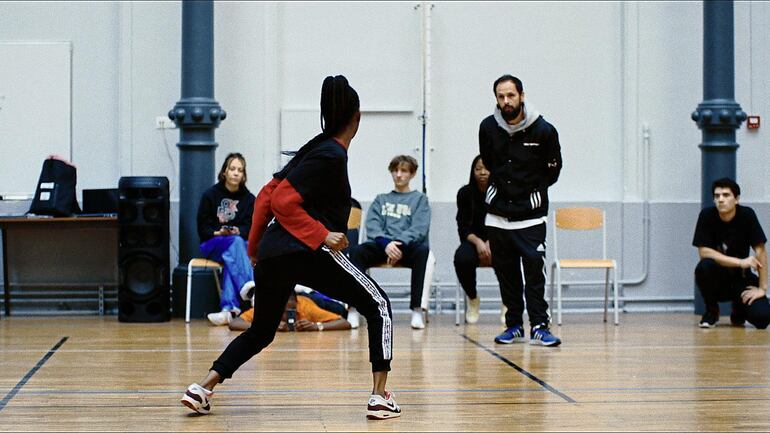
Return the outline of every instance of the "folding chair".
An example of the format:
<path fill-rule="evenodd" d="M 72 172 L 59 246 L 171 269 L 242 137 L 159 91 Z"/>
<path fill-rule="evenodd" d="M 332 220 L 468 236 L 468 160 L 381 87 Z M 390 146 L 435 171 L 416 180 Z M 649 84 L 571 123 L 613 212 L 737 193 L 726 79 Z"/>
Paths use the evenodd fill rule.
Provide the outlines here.
<path fill-rule="evenodd" d="M 221 287 L 219 279 L 219 274 L 221 274 L 223 269 L 221 264 L 215 261 L 202 258 L 193 258 L 188 262 L 187 277 L 185 322 L 190 323 L 191 298 L 192 288 L 192 276 L 193 268 L 211 268 L 217 289 L 217 291 L 221 297 Z"/>
<path fill-rule="evenodd" d="M 607 321 L 608 294 L 610 273 L 612 270 L 612 275 L 614 298 L 614 325 L 619 324 L 618 289 L 618 267 L 615 259 L 607 259 L 606 250 L 606 226 L 604 210 L 598 208 L 578 207 L 560 208 L 555 210 L 555 222 L 553 236 L 553 245 L 554 261 L 551 268 L 551 289 L 550 300 L 553 308 L 554 282 L 556 286 L 557 302 L 557 324 L 562 325 L 562 288 L 561 273 L 562 269 L 605 269 L 604 323 Z M 601 229 L 602 245 L 602 251 L 601 258 L 559 259 L 558 234 L 559 230 L 580 231 L 589 231 Z M 583 247 L 580 251 L 587 251 Z"/>

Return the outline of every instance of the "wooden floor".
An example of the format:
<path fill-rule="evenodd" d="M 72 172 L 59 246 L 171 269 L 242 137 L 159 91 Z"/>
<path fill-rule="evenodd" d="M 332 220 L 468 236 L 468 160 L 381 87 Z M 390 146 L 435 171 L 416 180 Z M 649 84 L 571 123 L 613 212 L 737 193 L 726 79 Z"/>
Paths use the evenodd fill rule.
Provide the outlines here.
<path fill-rule="evenodd" d="M 618 327 L 603 324 L 599 315 L 565 315 L 564 326 L 554 330 L 565 342 L 560 348 L 545 348 L 521 344 L 498 346 L 491 341 L 500 328 L 495 315 L 483 315 L 480 324 L 454 327 L 454 315 L 434 316 L 425 331 L 411 331 L 407 315 L 397 315 L 393 369 L 388 382 L 404 412 L 400 419 L 367 422 L 364 411 L 371 384 L 365 329 L 305 334 L 280 334 L 272 346 L 242 367 L 231 380 L 218 387 L 209 416 L 195 416 L 178 402 L 187 384 L 200 380 L 216 357 L 235 334 L 199 319 L 187 327 L 181 320 L 157 324 L 120 324 L 116 318 L 10 317 L 0 321 L 0 431 L 523 431 L 606 430 L 770 431 L 770 331 L 722 326 L 708 330 L 697 329 L 694 314 L 624 314 Z"/>

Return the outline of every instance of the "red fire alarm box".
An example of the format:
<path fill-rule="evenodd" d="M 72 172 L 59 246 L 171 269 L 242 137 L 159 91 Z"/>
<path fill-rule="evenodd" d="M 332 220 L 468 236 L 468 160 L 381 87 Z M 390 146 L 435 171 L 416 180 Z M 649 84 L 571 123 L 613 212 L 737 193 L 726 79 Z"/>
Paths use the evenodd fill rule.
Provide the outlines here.
<path fill-rule="evenodd" d="M 750 129 L 759 129 L 760 125 L 760 116 L 748 116 L 747 119 L 747 128 Z"/>

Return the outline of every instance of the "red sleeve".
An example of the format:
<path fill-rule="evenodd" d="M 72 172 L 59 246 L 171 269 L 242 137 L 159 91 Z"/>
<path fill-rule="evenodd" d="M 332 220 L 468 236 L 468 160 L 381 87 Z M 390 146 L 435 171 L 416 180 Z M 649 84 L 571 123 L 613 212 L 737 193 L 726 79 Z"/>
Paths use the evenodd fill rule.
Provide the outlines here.
<path fill-rule="evenodd" d="M 329 232 L 321 223 L 309 215 L 301 205 L 304 202 L 302 197 L 291 184 L 288 179 L 284 179 L 275 189 L 271 203 L 271 208 L 273 213 L 280 224 L 293 236 L 313 250 L 315 250 L 322 244 Z"/>
<path fill-rule="evenodd" d="M 267 226 L 274 216 L 271 207 L 271 196 L 276 187 L 279 183 L 279 179 L 274 178 L 262 188 L 255 199 L 251 228 L 249 232 L 247 247 L 249 257 L 256 258 L 258 255 L 258 250 L 259 242 Z"/>

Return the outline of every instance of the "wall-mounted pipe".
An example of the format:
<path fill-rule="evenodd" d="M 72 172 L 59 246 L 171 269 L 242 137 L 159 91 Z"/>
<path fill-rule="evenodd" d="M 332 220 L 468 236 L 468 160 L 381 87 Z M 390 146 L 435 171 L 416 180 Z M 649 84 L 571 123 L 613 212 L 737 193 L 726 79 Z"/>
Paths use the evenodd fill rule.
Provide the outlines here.
<path fill-rule="evenodd" d="M 647 123 L 643 123 L 642 128 L 642 203 L 643 207 L 642 218 L 642 272 L 638 277 L 629 279 L 621 279 L 619 282 L 621 294 L 624 286 L 633 286 L 640 285 L 647 279 L 648 275 L 650 256 L 650 228 L 651 224 L 650 211 L 650 178 L 649 174 L 650 170 L 650 151 L 651 137 L 650 128 Z"/>
<path fill-rule="evenodd" d="M 422 180 L 422 192 L 427 194 L 430 189 L 431 157 L 431 153 L 433 149 L 431 145 L 431 127 L 432 103 L 431 99 L 432 81 L 432 18 L 431 14 L 434 6 L 431 2 L 422 2 L 415 6 L 415 10 L 421 10 L 421 72 L 422 110 L 419 118 L 422 128 L 422 143 L 420 148 Z"/>

